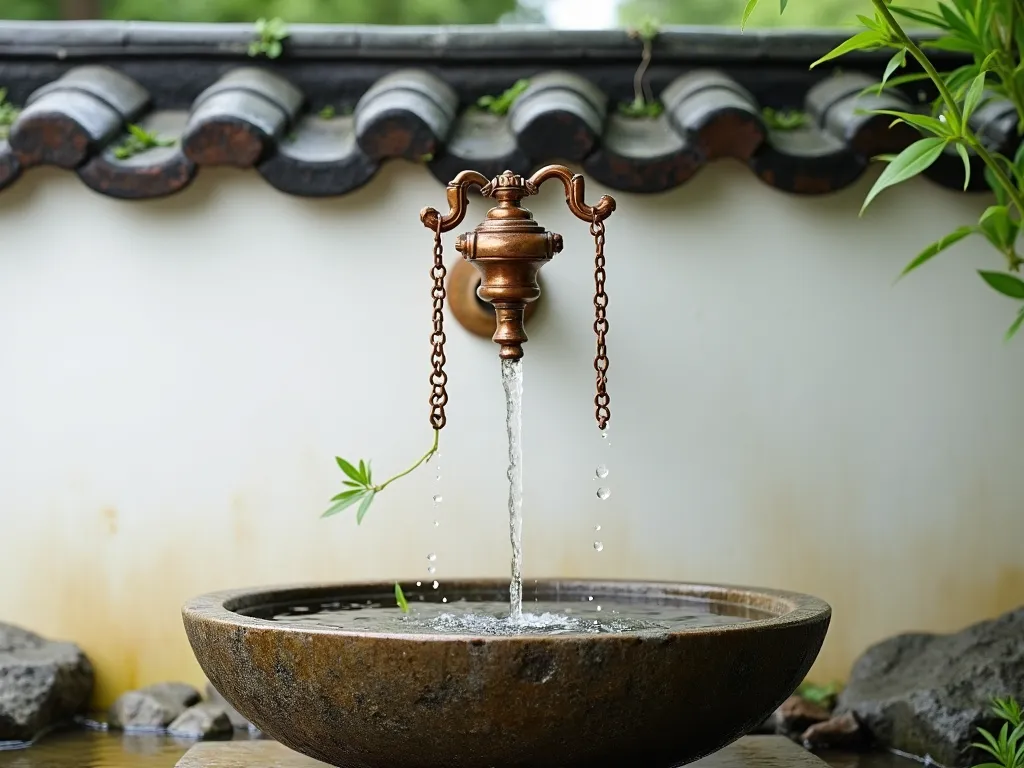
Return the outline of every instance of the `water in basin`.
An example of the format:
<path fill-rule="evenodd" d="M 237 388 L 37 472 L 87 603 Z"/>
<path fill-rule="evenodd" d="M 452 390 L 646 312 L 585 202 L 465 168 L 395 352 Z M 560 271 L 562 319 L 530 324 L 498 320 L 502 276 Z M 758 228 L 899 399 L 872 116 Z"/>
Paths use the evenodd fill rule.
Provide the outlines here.
<path fill-rule="evenodd" d="M 497 598 L 490 600 L 483 596 L 460 597 L 448 602 L 428 601 L 426 592 L 409 593 L 410 610 L 407 615 L 391 602 L 380 600 L 344 601 L 330 600 L 292 605 L 277 604 L 252 607 L 243 611 L 246 615 L 294 624 L 366 632 L 499 636 L 622 633 L 660 634 L 683 629 L 730 625 L 770 617 L 768 613 L 740 604 L 680 599 L 664 599 L 648 601 L 624 600 L 612 597 L 568 595 L 560 600 L 548 595 L 524 602 L 521 618 L 510 618 L 508 602 Z"/>

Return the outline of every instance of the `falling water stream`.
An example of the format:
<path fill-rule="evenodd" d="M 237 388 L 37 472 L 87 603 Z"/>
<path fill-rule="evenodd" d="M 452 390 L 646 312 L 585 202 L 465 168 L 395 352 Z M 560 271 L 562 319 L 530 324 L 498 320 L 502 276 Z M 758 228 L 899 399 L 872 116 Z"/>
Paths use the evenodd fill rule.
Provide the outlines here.
<path fill-rule="evenodd" d="M 517 623 L 522 621 L 522 463 L 522 401 L 523 383 L 522 360 L 502 359 L 502 379 L 506 400 L 506 424 L 509 458 L 507 474 L 509 485 L 508 508 L 512 549 L 510 595 L 510 622 Z"/>

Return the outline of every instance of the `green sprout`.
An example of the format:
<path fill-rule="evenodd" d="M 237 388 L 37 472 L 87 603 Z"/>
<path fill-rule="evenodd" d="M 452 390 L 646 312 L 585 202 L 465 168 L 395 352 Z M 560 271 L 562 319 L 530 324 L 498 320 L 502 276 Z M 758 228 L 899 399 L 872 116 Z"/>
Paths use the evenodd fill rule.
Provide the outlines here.
<path fill-rule="evenodd" d="M 256 39 L 250 42 L 248 49 L 248 56 L 253 57 L 264 55 L 270 59 L 277 59 L 282 53 L 284 40 L 289 37 L 290 33 L 285 22 L 279 16 L 271 19 L 261 18 L 256 21 L 255 28 Z"/>
<path fill-rule="evenodd" d="M 0 88 L 0 140 L 6 139 L 10 133 L 10 128 L 19 116 L 21 110 L 7 101 L 7 88 Z"/>
<path fill-rule="evenodd" d="M 642 45 L 641 60 L 634 76 L 634 98 L 632 102 L 619 104 L 619 112 L 627 117 L 636 118 L 653 118 L 659 116 L 664 110 L 663 105 L 658 101 L 654 97 L 646 77 L 652 59 L 654 42 L 660 32 L 660 21 L 651 17 L 646 17 L 636 28 L 629 31 L 629 38 L 640 40 Z"/>
<path fill-rule="evenodd" d="M 842 683 L 836 682 L 825 684 L 816 684 L 805 680 L 797 689 L 796 694 L 805 700 L 819 706 L 827 707 L 843 689 Z"/>
<path fill-rule="evenodd" d="M 172 139 L 165 139 L 134 124 L 127 124 L 128 134 L 122 143 L 113 148 L 113 153 L 117 159 L 126 159 L 158 147 L 164 147 L 173 146 L 176 142 Z"/>
<path fill-rule="evenodd" d="M 982 728 L 977 730 L 984 739 L 985 743 L 975 743 L 972 745 L 994 757 L 994 762 L 986 762 L 974 768 L 1024 768 L 1024 714 L 1018 702 L 1012 698 L 994 698 L 991 710 L 997 717 L 1005 721 L 997 736 Z"/>
<path fill-rule="evenodd" d="M 360 459 L 356 465 L 340 457 L 335 457 L 339 467 L 347 478 L 342 484 L 348 488 L 330 499 L 334 503 L 321 516 L 322 518 L 331 517 L 358 503 L 356 522 L 360 524 L 376 495 L 392 483 L 409 474 L 434 456 L 438 450 L 440 431 L 435 429 L 433 443 L 429 450 L 410 467 L 379 484 L 373 484 L 370 462 Z"/>
<path fill-rule="evenodd" d="M 336 116 L 337 112 L 335 107 L 331 105 L 326 105 L 319 110 L 318 115 L 321 119 L 328 120 Z"/>
<path fill-rule="evenodd" d="M 404 613 L 409 613 L 409 605 L 400 584 L 396 582 L 394 587 L 395 597 L 398 606 L 402 611 Z"/>
<path fill-rule="evenodd" d="M 529 86 L 529 79 L 520 79 L 498 96 L 486 95 L 479 98 L 475 104 L 478 108 L 497 116 L 503 116 L 507 114 L 516 100 L 521 96 Z"/>
<path fill-rule="evenodd" d="M 768 128 L 777 131 L 790 131 L 799 129 L 805 127 L 809 121 L 809 116 L 806 112 L 799 110 L 775 110 L 766 106 L 762 111 L 762 116 Z"/>

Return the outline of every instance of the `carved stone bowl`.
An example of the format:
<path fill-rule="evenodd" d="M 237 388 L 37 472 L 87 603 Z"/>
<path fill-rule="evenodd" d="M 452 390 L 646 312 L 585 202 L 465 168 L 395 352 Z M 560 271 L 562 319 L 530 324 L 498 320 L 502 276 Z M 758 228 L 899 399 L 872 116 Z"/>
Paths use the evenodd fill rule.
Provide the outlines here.
<path fill-rule="evenodd" d="M 760 724 L 801 682 L 820 650 L 830 621 L 831 607 L 815 597 L 773 590 L 677 583 L 540 581 L 526 589 L 525 599 L 578 601 L 592 595 L 597 600 L 651 603 L 710 601 L 717 611 L 747 618 L 739 623 L 652 633 L 535 635 L 508 637 L 372 633 L 264 619 L 268 607 L 338 601 L 395 603 L 391 583 L 345 584 L 234 590 L 191 599 L 182 609 L 185 627 L 196 657 L 212 683 L 235 708 L 268 735 L 299 752 L 340 768 L 567 768 L 605 766 L 664 768 L 682 765 L 717 751 Z M 508 581 L 467 581 L 444 584 L 446 597 L 482 600 L 508 599 Z M 406 589 L 409 601 L 438 599 L 435 591 Z"/>

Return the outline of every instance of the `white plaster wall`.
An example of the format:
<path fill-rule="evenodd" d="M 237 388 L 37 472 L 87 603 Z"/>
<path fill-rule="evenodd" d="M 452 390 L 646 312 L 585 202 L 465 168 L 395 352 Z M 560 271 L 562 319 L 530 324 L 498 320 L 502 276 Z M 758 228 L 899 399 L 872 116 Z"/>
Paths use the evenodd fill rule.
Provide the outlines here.
<path fill-rule="evenodd" d="M 0 618 L 81 642 L 99 665 L 101 704 L 125 687 L 171 677 L 200 678 L 180 626 L 179 603 L 195 593 L 224 587 L 306 580 L 426 578 L 427 552 L 438 553 L 438 576 L 501 576 L 508 572 L 502 397 L 496 348 L 450 324 L 451 406 L 442 439 L 442 525 L 433 528 L 431 473 L 420 472 L 382 494 L 360 529 L 351 518 L 317 519 L 341 480 L 333 455 L 372 457 L 378 474 L 401 467 L 426 449 L 430 237 L 416 219 L 422 205 L 443 203 L 443 189 L 420 169 L 393 163 L 367 189 L 334 201 L 310 201 L 280 195 L 252 173 L 204 170 L 192 188 L 171 199 L 136 204 L 92 194 L 67 172 L 36 169 L 0 199 Z M 622 195 L 608 235 L 613 447 L 605 451 L 592 420 L 591 243 L 552 187 L 532 207 L 544 224 L 566 235 L 567 250 L 545 269 L 546 301 L 530 327 L 525 376 L 526 574 L 708 580 L 808 590 L 832 602 L 836 617 L 815 675 L 840 678 L 866 644 L 903 629 L 950 629 L 1024 602 L 1024 474 L 1020 470 L 1024 347 L 1001 342 L 1015 306 L 987 289 L 971 270 L 999 264 L 982 243 L 969 243 L 894 288 L 892 279 L 917 248 L 972 217 L 987 203 L 918 182 L 889 194 L 862 220 L 855 215 L 870 180 L 835 196 L 800 200 L 766 188 L 740 167 L 722 162 L 674 193 L 650 197 Z M 611 466 L 609 502 L 594 498 L 593 467 L 601 459 Z M 602 523 L 603 553 L 592 549 L 596 522 Z"/>

